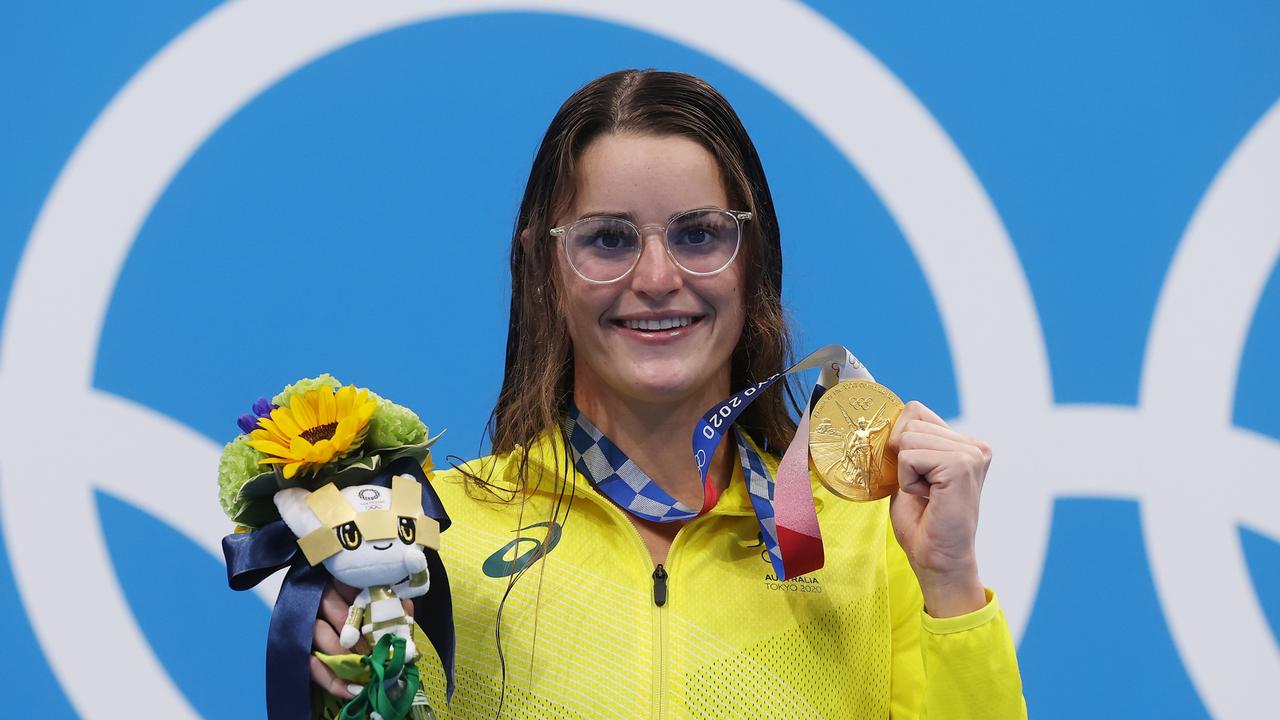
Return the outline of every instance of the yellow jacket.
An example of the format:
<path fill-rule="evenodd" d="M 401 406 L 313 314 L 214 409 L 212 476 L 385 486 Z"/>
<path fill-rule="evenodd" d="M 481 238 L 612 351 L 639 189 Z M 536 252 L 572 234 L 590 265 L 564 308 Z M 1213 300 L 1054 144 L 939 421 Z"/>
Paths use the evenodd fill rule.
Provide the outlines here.
<path fill-rule="evenodd" d="M 420 638 L 424 686 L 440 718 L 494 718 L 501 698 L 503 718 L 979 718 L 990 720 L 1026 717 L 1015 650 L 994 594 L 985 608 L 964 616 L 936 620 L 923 612 L 919 585 L 889 526 L 887 501 L 864 504 L 845 502 L 814 485 L 826 553 L 826 567 L 804 577 L 779 583 L 763 553 L 757 522 L 739 468 L 712 512 L 689 522 L 676 536 L 664 566 L 655 567 L 641 537 L 624 513 L 575 472 L 557 435 L 550 432 L 528 450 L 530 490 L 523 502 L 466 486 L 458 470 L 439 473 L 432 482 L 454 523 L 443 536 L 441 553 L 451 584 L 457 633 L 456 690 L 450 707 L 444 704 L 442 675 L 432 647 Z M 513 486 L 520 453 L 470 462 L 469 470 L 490 479 L 499 495 Z M 500 637 L 506 672 L 505 693 L 497 643 L 500 604 Z M 524 571 L 502 604 L 512 572 Z M 777 459 L 764 454 L 774 473 Z"/>

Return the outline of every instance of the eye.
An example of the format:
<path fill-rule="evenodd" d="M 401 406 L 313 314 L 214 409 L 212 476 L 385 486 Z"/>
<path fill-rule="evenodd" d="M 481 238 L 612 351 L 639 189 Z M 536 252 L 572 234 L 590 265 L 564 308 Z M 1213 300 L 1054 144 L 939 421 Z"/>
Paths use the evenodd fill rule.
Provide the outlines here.
<path fill-rule="evenodd" d="M 399 526 L 398 535 L 402 542 L 406 544 L 414 544 L 416 537 L 416 521 L 411 518 L 403 516 L 399 518 Z"/>
<path fill-rule="evenodd" d="M 570 236 L 570 247 L 579 252 L 610 253 L 628 253 L 634 250 L 638 243 L 634 229 L 624 221 L 612 218 L 595 218 L 580 222 Z"/>
<path fill-rule="evenodd" d="M 626 233 L 617 229 L 610 228 L 600 230 L 591 237 L 591 245 L 599 249 L 610 251 L 628 249 L 633 246 L 633 242 L 628 238 Z"/>
<path fill-rule="evenodd" d="M 704 244 L 714 239 L 713 233 L 711 229 L 706 227 L 691 227 L 682 230 L 677 240 L 681 244 L 689 246 L 696 246 Z"/>
<path fill-rule="evenodd" d="M 685 251 L 705 250 L 721 246 L 733 237 L 734 226 L 728 224 L 719 212 L 696 212 L 680 218 L 669 230 L 669 242 L 675 247 Z"/>
<path fill-rule="evenodd" d="M 338 539 L 343 547 L 348 550 L 354 550 L 359 547 L 362 541 L 362 536 L 360 531 L 354 522 L 347 522 L 336 529 Z"/>

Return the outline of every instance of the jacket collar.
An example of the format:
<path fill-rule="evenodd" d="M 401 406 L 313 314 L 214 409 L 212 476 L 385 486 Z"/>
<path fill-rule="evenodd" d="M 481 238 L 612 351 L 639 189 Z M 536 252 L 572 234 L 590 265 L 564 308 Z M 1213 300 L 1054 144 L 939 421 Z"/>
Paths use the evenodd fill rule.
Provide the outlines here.
<path fill-rule="evenodd" d="M 557 494 L 565 485 L 565 479 L 576 480 L 577 497 L 593 502 L 616 507 L 612 501 L 602 494 L 575 468 L 571 454 L 560 429 L 554 427 L 546 429 L 526 447 L 520 447 L 504 456 L 490 456 L 469 462 L 462 466 L 463 470 L 481 477 L 498 492 L 516 496 L 521 462 L 528 459 L 528 495 Z M 741 515 L 754 516 L 740 461 L 734 461 L 731 481 L 709 514 L 714 515 Z M 764 452 L 744 433 L 745 442 L 760 455 L 772 477 L 776 477 L 779 458 Z M 815 489 L 815 502 L 819 511 L 823 504 L 821 494 L 816 491 L 817 482 L 811 471 L 810 480 Z M 736 444 L 731 444 L 730 449 L 736 454 Z"/>

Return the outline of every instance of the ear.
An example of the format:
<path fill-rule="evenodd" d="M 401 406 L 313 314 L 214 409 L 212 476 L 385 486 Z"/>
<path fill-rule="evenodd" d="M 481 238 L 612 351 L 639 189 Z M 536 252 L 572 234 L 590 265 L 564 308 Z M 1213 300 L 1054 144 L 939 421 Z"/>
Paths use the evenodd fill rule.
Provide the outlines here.
<path fill-rule="evenodd" d="M 320 522 L 307 504 L 310 492 L 301 488 L 289 488 L 278 491 L 273 497 L 274 502 L 283 520 L 296 537 L 301 538 L 320 527 Z"/>
<path fill-rule="evenodd" d="M 519 241 L 521 245 L 521 248 L 524 253 L 529 253 L 531 248 L 530 244 L 531 238 L 531 233 L 527 227 L 520 231 L 519 236 Z"/>

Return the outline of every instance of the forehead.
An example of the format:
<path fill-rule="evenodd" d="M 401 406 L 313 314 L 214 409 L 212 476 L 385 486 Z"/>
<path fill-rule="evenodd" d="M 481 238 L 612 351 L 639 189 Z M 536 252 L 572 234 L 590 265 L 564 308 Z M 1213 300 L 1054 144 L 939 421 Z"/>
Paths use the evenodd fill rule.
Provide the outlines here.
<path fill-rule="evenodd" d="M 575 194 L 572 210 L 574 218 L 597 213 L 630 214 L 641 223 L 664 222 L 671 214 L 696 207 L 728 207 L 727 195 L 716 158 L 699 143 L 681 136 L 665 135 L 606 134 L 589 144 L 576 163 Z"/>

